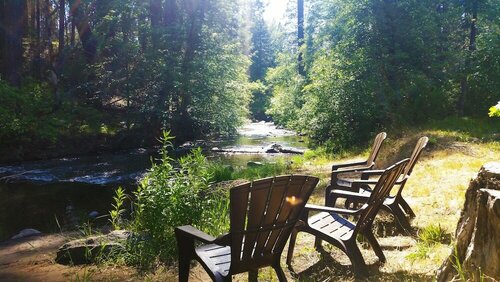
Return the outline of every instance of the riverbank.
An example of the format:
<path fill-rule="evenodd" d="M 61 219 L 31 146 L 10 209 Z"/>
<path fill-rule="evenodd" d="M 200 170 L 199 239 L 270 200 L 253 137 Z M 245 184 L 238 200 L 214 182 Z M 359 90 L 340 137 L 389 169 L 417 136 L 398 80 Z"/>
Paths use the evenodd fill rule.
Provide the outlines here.
<path fill-rule="evenodd" d="M 389 138 L 382 147 L 379 159 L 379 166 L 383 166 L 408 155 L 419 136 L 429 135 L 430 141 L 405 188 L 404 195 L 417 215 L 412 224 L 418 231 L 414 234 L 377 234 L 387 259 L 387 264 L 378 265 L 372 250 L 368 248 L 362 248 L 363 255 L 368 262 L 373 281 L 399 281 L 403 280 L 422 281 L 432 281 L 437 269 L 450 252 L 452 242 L 446 241 L 427 244 L 420 234 L 427 232 L 441 232 L 446 239 L 454 232 L 468 182 L 484 163 L 497 160 L 500 153 L 500 141 L 489 138 L 484 138 L 480 135 L 461 131 L 427 128 L 408 133 L 402 137 L 389 134 Z M 73 238 L 73 233 L 63 233 L 62 237 L 58 234 L 27 238 L 22 241 L 3 243 L 0 247 L 0 279 L 7 280 L 49 281 L 166 281 L 176 281 L 176 266 L 160 266 L 156 271 L 143 273 L 134 268 L 115 263 L 94 266 L 74 267 L 58 265 L 54 263 L 55 251 L 64 241 Z M 286 270 L 286 274 L 290 281 L 322 281 L 335 277 L 340 281 L 349 281 L 353 279 L 349 261 L 340 251 L 325 244 L 328 255 L 322 255 L 313 250 L 313 236 L 299 234 L 293 265 L 298 277 Z M 313 203 L 322 204 L 324 190 L 332 163 L 365 158 L 366 153 L 349 155 L 342 158 L 320 154 L 307 153 L 297 165 L 295 172 L 311 174 L 321 177 L 322 181 L 310 200 Z M 208 277 L 198 264 L 191 272 L 192 281 L 205 281 Z M 272 269 L 264 269 L 258 274 L 261 281 L 270 281 L 276 278 Z M 238 275 L 235 281 L 246 281 L 246 275 Z M 384 225 L 390 229 L 392 218 Z"/>

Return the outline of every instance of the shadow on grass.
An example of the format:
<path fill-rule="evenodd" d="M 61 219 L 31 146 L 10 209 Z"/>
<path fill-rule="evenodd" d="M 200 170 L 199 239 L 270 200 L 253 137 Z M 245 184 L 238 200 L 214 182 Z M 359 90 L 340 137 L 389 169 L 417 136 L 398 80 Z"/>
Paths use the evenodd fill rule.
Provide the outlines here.
<path fill-rule="evenodd" d="M 294 272 L 293 268 L 289 268 L 292 277 L 298 281 L 302 281 L 306 282 L 313 281 L 434 281 L 434 276 L 430 274 L 412 273 L 405 271 L 400 271 L 392 273 L 386 273 L 379 270 L 383 264 L 378 261 L 367 265 L 370 277 L 362 278 L 355 277 L 353 272 L 352 265 L 343 265 L 337 261 L 327 252 L 323 250 L 318 250 L 321 256 L 317 262 L 306 269 L 298 273 Z"/>

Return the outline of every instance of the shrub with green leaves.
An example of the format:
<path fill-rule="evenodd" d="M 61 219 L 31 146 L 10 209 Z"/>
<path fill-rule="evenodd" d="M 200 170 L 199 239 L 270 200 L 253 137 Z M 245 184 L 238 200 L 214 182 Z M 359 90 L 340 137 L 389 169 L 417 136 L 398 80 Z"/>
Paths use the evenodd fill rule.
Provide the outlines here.
<path fill-rule="evenodd" d="M 228 226 L 227 222 L 228 198 L 227 193 L 215 190 L 210 184 L 211 175 L 208 169 L 208 162 L 199 149 L 194 149 L 192 153 L 179 159 L 178 163 L 167 154 L 172 147 L 170 134 L 166 131 L 161 139 L 163 146 L 160 152 L 161 158 L 158 163 L 154 163 L 150 170 L 141 182 L 136 193 L 136 208 L 134 222 L 135 231 L 146 233 L 148 239 L 143 247 L 134 252 L 147 252 L 152 259 L 156 257 L 165 262 L 172 261 L 176 255 L 176 243 L 174 233 L 175 227 L 188 224 L 210 233 L 223 231 Z"/>

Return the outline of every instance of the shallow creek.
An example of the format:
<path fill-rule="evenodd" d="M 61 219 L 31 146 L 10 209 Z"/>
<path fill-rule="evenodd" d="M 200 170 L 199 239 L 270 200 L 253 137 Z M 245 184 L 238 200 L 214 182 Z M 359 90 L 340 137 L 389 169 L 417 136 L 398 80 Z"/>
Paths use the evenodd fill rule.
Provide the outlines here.
<path fill-rule="evenodd" d="M 62 227 L 84 221 L 92 211 L 105 216 L 111 206 L 114 189 L 120 185 L 132 189 L 151 166 L 151 160 L 156 157 L 156 150 L 139 148 L 133 150 L 107 154 L 12 164 L 0 166 L 0 241 L 7 239 L 26 228 L 32 228 L 45 232 L 57 232 Z M 226 164 L 234 166 L 246 166 L 249 161 L 270 161 L 278 156 L 290 157 L 290 154 L 276 153 L 264 153 L 271 144 L 278 144 L 284 148 L 297 152 L 305 150 L 304 139 L 291 131 L 277 128 L 273 123 L 248 123 L 239 129 L 236 137 L 226 139 L 190 142 L 177 151 L 188 151 L 191 146 L 201 145 L 209 158 L 219 160 Z"/>

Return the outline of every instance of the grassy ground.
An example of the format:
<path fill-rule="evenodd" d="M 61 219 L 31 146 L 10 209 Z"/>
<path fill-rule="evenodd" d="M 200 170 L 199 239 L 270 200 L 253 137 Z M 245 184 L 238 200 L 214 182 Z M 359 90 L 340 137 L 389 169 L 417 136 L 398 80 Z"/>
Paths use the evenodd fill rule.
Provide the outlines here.
<path fill-rule="evenodd" d="M 370 248 L 362 248 L 363 255 L 370 266 L 371 281 L 433 281 L 437 269 L 452 251 L 452 239 L 464 200 L 464 194 L 469 182 L 486 162 L 500 160 L 500 127 L 498 122 L 463 119 L 449 119 L 444 121 L 434 123 L 418 129 L 404 130 L 399 134 L 389 133 L 389 137 L 383 146 L 378 161 L 379 167 L 384 167 L 410 155 L 412 148 L 420 136 L 428 136 L 430 141 L 416 166 L 403 194 L 418 216 L 411 222 L 416 231 L 412 234 L 398 234 L 391 236 L 378 237 L 387 258 L 387 263 L 379 265 L 376 257 Z M 293 266 L 298 275 L 287 274 L 291 279 L 301 281 L 349 281 L 354 279 L 348 258 L 340 251 L 324 243 L 325 253 L 320 254 L 313 249 L 313 237 L 307 234 L 301 234 L 298 239 Z M 368 153 L 337 158 L 320 154 L 308 153 L 314 156 L 308 160 L 296 159 L 297 171 L 319 176 L 322 180 L 309 202 L 322 204 L 324 189 L 329 176 L 329 168 L 333 162 L 342 162 L 354 159 L 363 159 Z M 380 235 L 393 233 L 394 229 L 392 218 L 382 215 L 379 220 Z M 260 271 L 259 277 L 265 281 L 273 281 L 277 279 L 271 268 Z M 201 271 L 194 271 L 193 278 L 201 280 L 205 279 L 202 269 L 197 268 Z M 239 276 L 237 280 L 245 280 L 247 276 Z"/>

